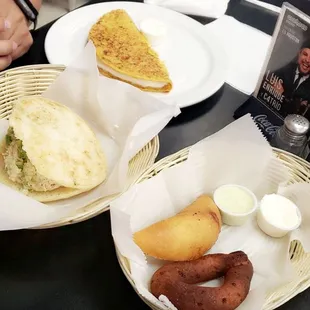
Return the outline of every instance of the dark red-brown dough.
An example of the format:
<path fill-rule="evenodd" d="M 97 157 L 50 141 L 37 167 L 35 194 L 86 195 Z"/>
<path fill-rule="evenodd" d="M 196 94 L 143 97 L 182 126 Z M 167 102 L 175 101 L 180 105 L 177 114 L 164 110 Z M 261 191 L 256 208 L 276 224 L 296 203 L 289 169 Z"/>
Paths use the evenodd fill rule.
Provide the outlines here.
<path fill-rule="evenodd" d="M 249 293 L 250 285 L 253 274 L 253 267 L 245 252 L 240 251 L 229 254 L 215 254 L 207 255 L 197 260 L 185 262 L 176 262 L 165 265 L 155 272 L 151 280 L 151 293 L 158 298 L 161 295 L 165 295 L 174 305 L 179 310 L 234 310 L 243 302 Z M 196 284 L 212 280 L 220 277 L 224 277 L 224 284 L 220 287 L 203 287 Z"/>

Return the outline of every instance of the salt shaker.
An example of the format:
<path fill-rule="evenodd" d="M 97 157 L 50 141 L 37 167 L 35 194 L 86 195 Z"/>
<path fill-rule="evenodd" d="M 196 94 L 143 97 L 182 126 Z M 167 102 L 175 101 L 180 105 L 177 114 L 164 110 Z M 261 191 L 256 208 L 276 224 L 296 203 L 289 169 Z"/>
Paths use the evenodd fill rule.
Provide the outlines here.
<path fill-rule="evenodd" d="M 284 125 L 278 129 L 275 135 L 271 141 L 271 145 L 277 148 L 287 151 L 303 158 L 307 156 L 306 152 L 307 140 L 307 134 L 309 130 L 310 126 L 309 120 L 300 115 L 295 114 L 291 114 L 286 117 L 284 121 Z"/>

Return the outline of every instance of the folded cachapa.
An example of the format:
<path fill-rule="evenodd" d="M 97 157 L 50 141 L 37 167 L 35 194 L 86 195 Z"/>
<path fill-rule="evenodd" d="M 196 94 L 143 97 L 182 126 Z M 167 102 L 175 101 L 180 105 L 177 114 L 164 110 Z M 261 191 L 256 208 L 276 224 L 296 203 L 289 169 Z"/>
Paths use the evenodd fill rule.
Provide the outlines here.
<path fill-rule="evenodd" d="M 123 10 L 114 10 L 101 17 L 95 25 L 90 29 L 89 38 L 93 43 L 96 49 L 98 67 L 101 74 L 133 85 L 145 91 L 158 92 L 169 92 L 172 88 L 172 84 L 167 69 L 164 64 L 159 58 L 158 54 L 151 47 L 147 39 L 138 29 L 128 14 Z"/>
<path fill-rule="evenodd" d="M 105 179 L 107 172 L 106 159 L 100 144 L 94 133 L 81 118 L 64 105 L 42 97 L 25 97 L 18 100 L 14 103 L 12 114 L 9 119 L 9 127 L 5 141 L 2 141 L 0 148 L 0 182 L 5 184 L 41 202 L 48 202 L 68 198 L 90 190 L 102 183 Z"/>

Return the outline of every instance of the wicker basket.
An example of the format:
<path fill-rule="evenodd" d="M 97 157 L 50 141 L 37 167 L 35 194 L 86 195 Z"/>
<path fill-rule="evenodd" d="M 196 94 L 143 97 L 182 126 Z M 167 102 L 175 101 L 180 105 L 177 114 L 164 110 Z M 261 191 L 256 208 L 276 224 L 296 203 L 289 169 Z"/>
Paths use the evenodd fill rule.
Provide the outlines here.
<path fill-rule="evenodd" d="M 65 68 L 64 66 L 44 65 L 37 65 L 33 66 L 27 66 L 5 71 L 0 74 L 0 119 L 6 118 L 10 115 L 12 108 L 12 102 L 20 97 L 24 96 L 39 95 L 43 93 Z M 128 187 L 136 181 L 142 173 L 154 163 L 159 151 L 159 140 L 157 136 L 151 141 L 130 161 L 126 186 Z M 93 217 L 107 210 L 112 199 L 113 199 L 117 196 L 114 196 L 99 200 L 81 209 L 80 209 L 69 217 L 56 222 L 38 227 L 39 228 L 51 228 L 80 222 Z"/>
<path fill-rule="evenodd" d="M 296 271 L 298 276 L 296 280 L 271 292 L 266 296 L 266 300 L 263 309 L 268 310 L 275 309 L 288 301 L 298 294 L 310 287 L 310 254 L 305 253 L 300 242 L 295 241 L 291 243 L 290 252 L 291 261 Z M 303 182 L 310 183 L 310 164 L 296 156 L 278 149 L 274 149 L 274 154 L 281 160 L 284 165 L 288 167 L 291 175 L 290 183 Z M 150 168 L 138 179 L 137 183 L 152 178 L 163 170 L 176 165 L 186 160 L 188 156 L 189 149 L 185 149 L 166 158 L 165 158 L 158 162 Z M 116 251 L 119 263 L 126 277 L 142 300 L 151 308 L 155 310 L 160 310 L 156 306 L 152 304 L 138 293 L 130 272 L 130 265 L 127 259 L 121 255 L 117 248 Z"/>

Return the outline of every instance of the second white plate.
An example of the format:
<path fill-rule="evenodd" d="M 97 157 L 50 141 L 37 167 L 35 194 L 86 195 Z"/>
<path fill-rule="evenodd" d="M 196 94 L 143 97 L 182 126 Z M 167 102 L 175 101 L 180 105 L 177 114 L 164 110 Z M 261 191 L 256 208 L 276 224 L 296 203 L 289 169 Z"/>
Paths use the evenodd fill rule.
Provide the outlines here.
<path fill-rule="evenodd" d="M 216 93 L 225 82 L 228 64 L 224 49 L 216 39 L 205 31 L 204 26 L 192 19 L 182 14 L 161 7 L 139 3 L 125 2 L 108 2 L 87 6 L 73 11 L 59 19 L 50 29 L 45 40 L 45 51 L 50 64 L 57 64 L 68 65 L 83 49 L 87 41 L 88 33 L 92 25 L 104 14 L 115 9 L 125 9 L 134 21 L 138 27 L 142 20 L 149 18 L 154 18 L 165 23 L 167 30 L 167 35 L 161 44 L 154 47 L 166 65 L 173 83 L 173 90 L 167 94 L 151 94 L 168 103 L 175 104 L 182 108 L 198 103 Z"/>

